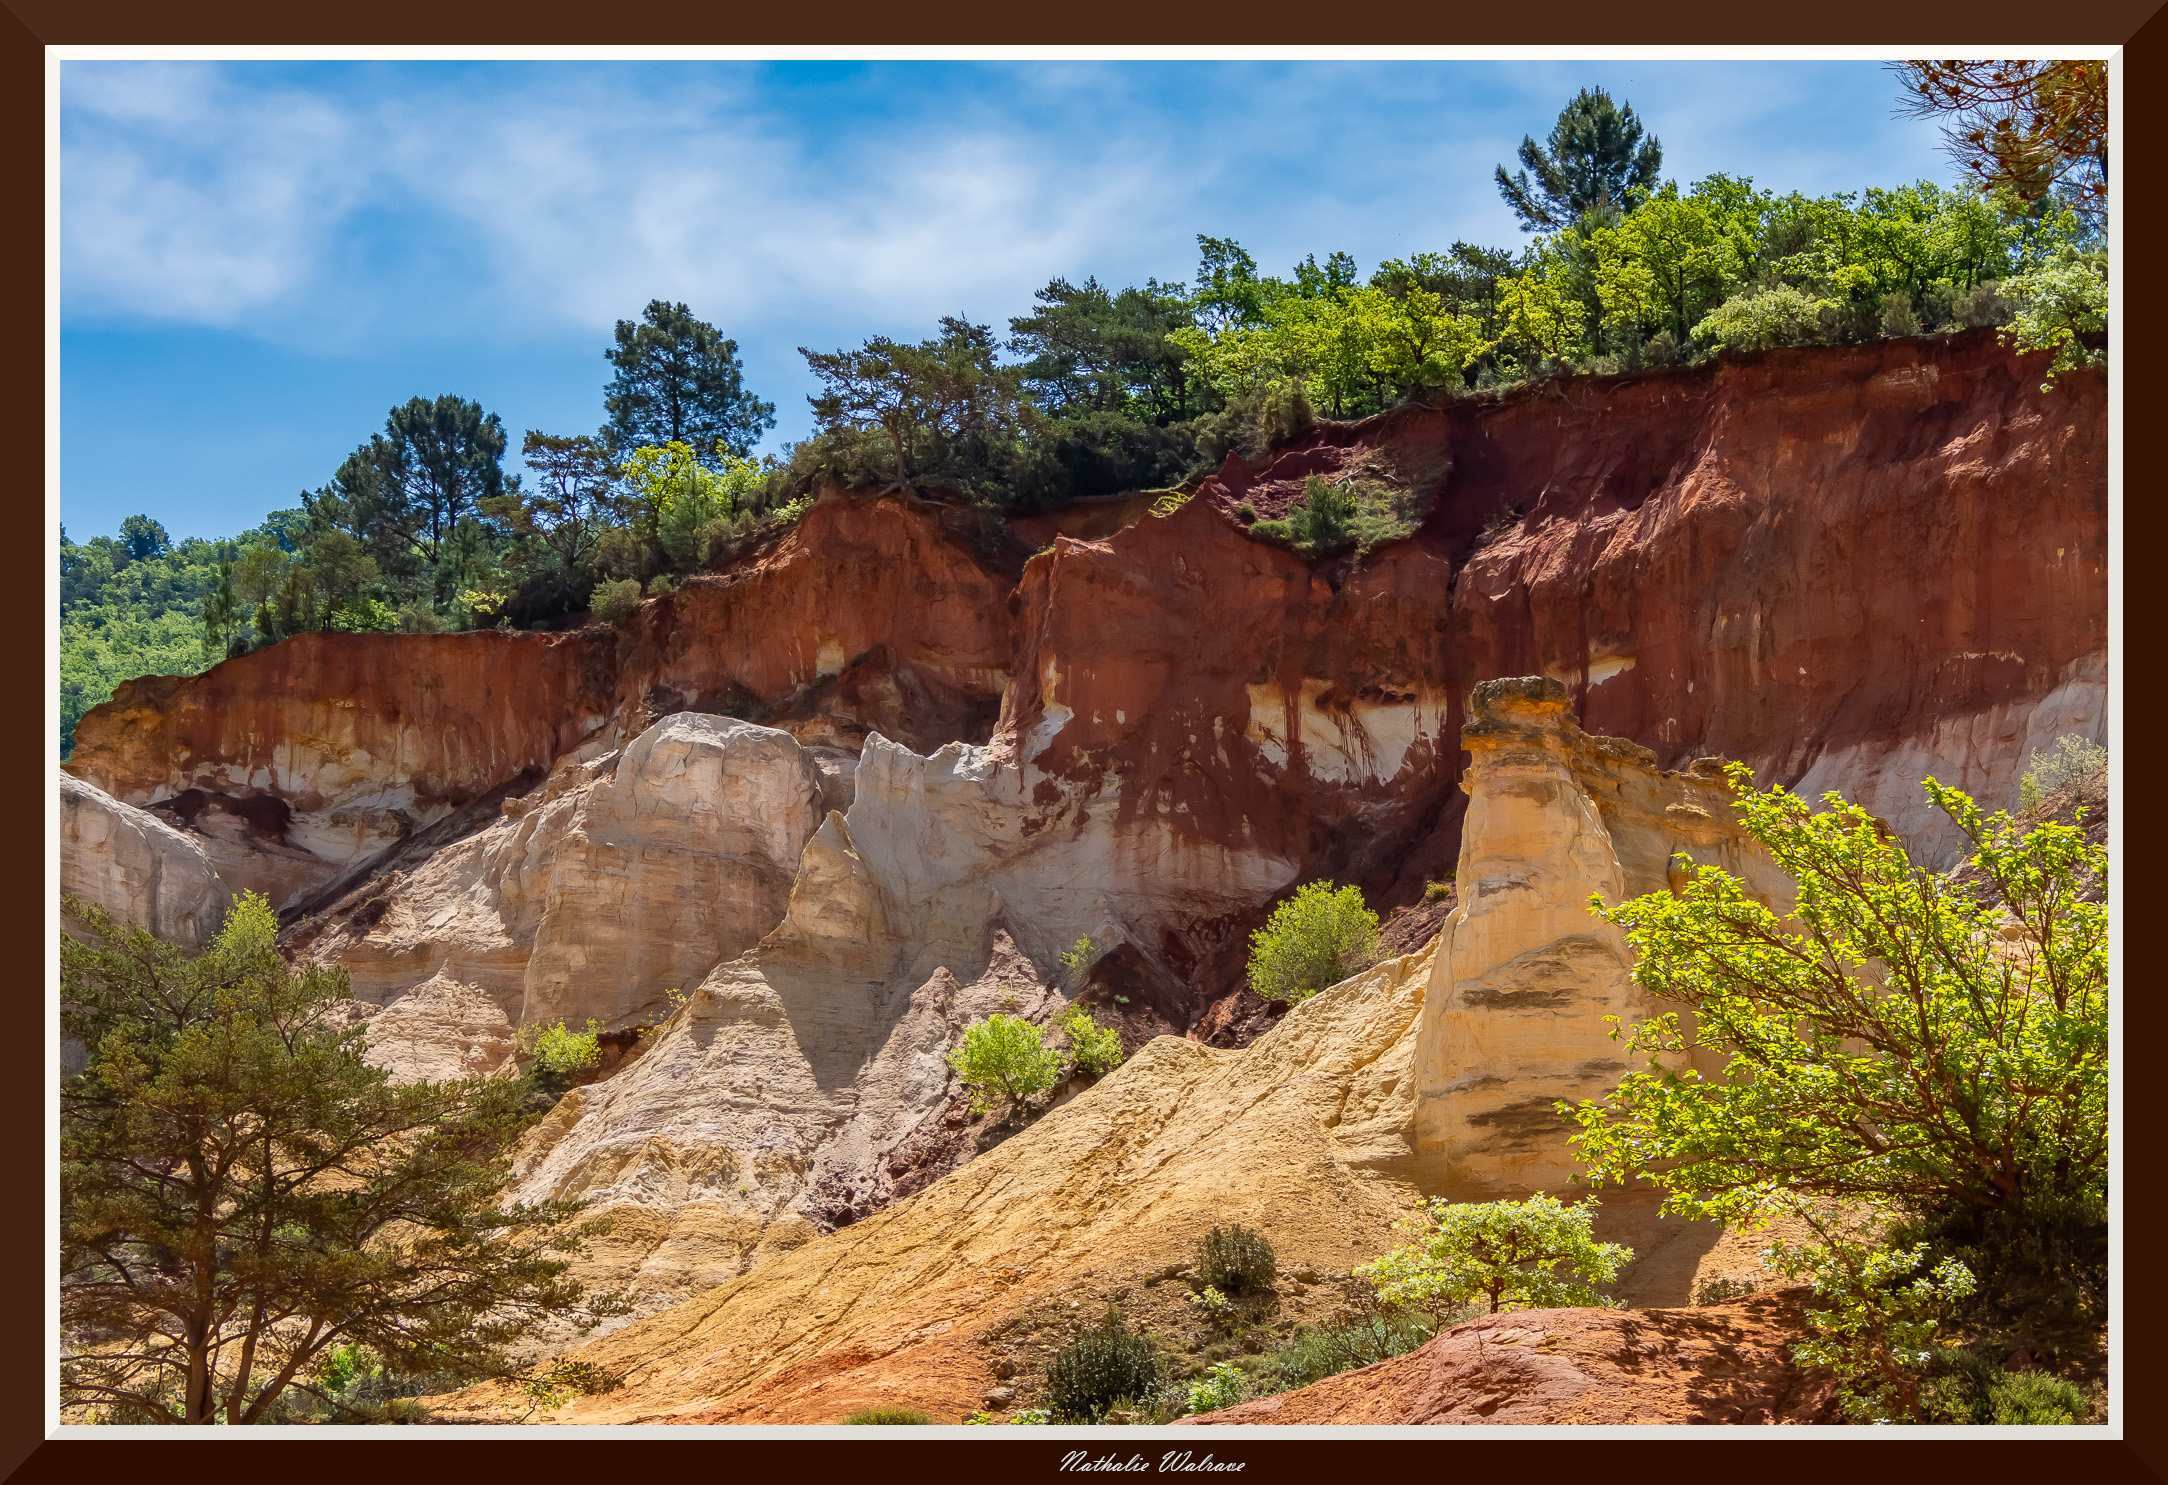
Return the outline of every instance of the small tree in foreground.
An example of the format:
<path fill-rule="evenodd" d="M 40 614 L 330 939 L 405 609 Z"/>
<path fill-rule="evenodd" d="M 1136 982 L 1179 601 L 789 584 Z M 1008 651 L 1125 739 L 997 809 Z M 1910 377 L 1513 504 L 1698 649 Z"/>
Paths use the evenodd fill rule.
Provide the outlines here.
<path fill-rule="evenodd" d="M 1839 1269 L 1846 1237 L 1829 1218 L 1841 1204 L 1877 1203 L 1894 1221 L 1882 1238 L 1895 1246 L 1923 1245 L 1905 1271 L 1934 1269 L 1937 1306 L 1967 1298 L 1941 1259 L 1958 1260 L 1977 1288 L 1970 1313 L 2096 1323 L 2105 1312 L 2107 1261 L 2108 911 L 2081 894 L 2106 879 L 2107 856 L 2075 826 L 2046 822 L 2026 831 L 1930 778 L 1923 787 L 1975 847 L 1968 870 L 1948 879 L 1915 864 L 1880 820 L 1831 793 L 1821 814 L 1784 789 L 1752 792 L 1750 770 L 1736 763 L 1728 771 L 1745 828 L 1800 887 L 1793 930 L 1720 868 L 1693 868 L 1676 895 L 1663 891 L 1595 911 L 1627 932 L 1640 985 L 1695 1012 L 1691 1032 L 1671 1013 L 1633 1027 L 1628 1047 L 1649 1061 L 1601 1100 L 1561 1108 L 1580 1123 L 1577 1142 L 1595 1181 L 1648 1179 L 1665 1191 L 1664 1212 L 1747 1227 L 1768 1216 L 1793 1215 L 1816 1226 Z M 1861 1406 L 1912 1407 L 1915 1391 L 1876 1383 Z M 1696 1047 L 1730 1059 L 1714 1078 L 1675 1065 Z M 1927 1348 L 1915 1338 L 1883 1344 L 1913 1367 Z"/>
<path fill-rule="evenodd" d="M 1090 1010 L 1081 1005 L 1073 1005 L 1058 1018 L 1056 1025 L 1069 1042 L 1071 1063 L 1073 1071 L 1095 1078 L 1103 1076 L 1121 1064 L 1123 1052 L 1119 1031 L 1100 1025 Z"/>
<path fill-rule="evenodd" d="M 976 1114 L 990 1111 L 997 1098 L 1003 1102 L 1004 1117 L 1012 1117 L 1031 1098 L 1060 1082 L 1065 1067 L 1060 1052 L 1046 1045 L 1038 1028 L 1020 1017 L 997 1013 L 966 1028 L 959 1045 L 948 1054 L 949 1065 L 972 1091 L 971 1107 Z"/>
<path fill-rule="evenodd" d="M 64 910 L 88 941 L 62 938 L 62 1029 L 88 1048 L 88 1068 L 61 1085 L 61 1401 L 116 1421 L 193 1424 L 262 1422 L 289 1387 L 309 1392 L 336 1347 L 361 1344 L 397 1371 L 463 1380 L 508 1374 L 507 1346 L 545 1315 L 587 1321 L 625 1309 L 608 1295 L 590 1301 L 563 1271 L 595 1224 L 569 1228 L 577 1202 L 499 1208 L 529 1090 L 511 1078 L 397 1086 L 364 1060 L 364 1028 L 348 1016 L 345 971 L 285 964 L 275 945 L 276 919 L 262 896 L 243 894 L 211 949 L 195 958 L 70 897 Z"/>
<path fill-rule="evenodd" d="M 1409 1306 L 1434 1313 L 1484 1300 L 1493 1315 L 1509 1303 L 1536 1308 L 1603 1305 L 1604 1301 L 1591 1285 L 1611 1281 L 1633 1255 L 1630 1247 L 1593 1240 L 1592 1223 L 1597 1203 L 1592 1200 L 1570 1207 L 1540 1193 L 1522 1202 L 1453 1203 L 1434 1198 L 1414 1225 L 1420 1239 L 1355 1270 L 1385 1304 Z"/>
<path fill-rule="evenodd" d="M 1336 888 L 1329 882 L 1311 882 L 1276 909 L 1264 927 L 1253 933 L 1248 973 L 1250 986 L 1263 999 L 1299 1002 L 1375 963 L 1379 955 L 1378 916 L 1368 909 L 1359 887 Z"/>

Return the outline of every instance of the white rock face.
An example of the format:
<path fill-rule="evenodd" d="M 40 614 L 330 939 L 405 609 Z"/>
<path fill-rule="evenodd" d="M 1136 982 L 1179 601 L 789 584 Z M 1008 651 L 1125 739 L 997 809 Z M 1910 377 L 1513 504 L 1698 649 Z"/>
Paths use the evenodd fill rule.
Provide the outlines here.
<path fill-rule="evenodd" d="M 368 1022 L 369 1049 L 365 1059 L 388 1072 L 394 1082 L 447 1081 L 489 1074 L 499 1069 L 514 1050 L 515 1032 L 497 1001 L 478 988 L 439 977 L 423 983 L 372 1016 Z"/>
<path fill-rule="evenodd" d="M 234 895 L 197 842 L 159 819 L 63 772 L 58 775 L 61 888 L 63 893 L 75 895 L 166 940 L 197 948 L 215 938 Z"/>
<path fill-rule="evenodd" d="M 2075 735 L 2097 743 L 2107 743 L 2108 665 L 2104 651 L 2071 663 L 2048 695 L 1999 704 L 1981 711 L 1938 720 L 1928 732 L 1893 744 L 1864 744 L 1823 754 L 1792 789 L 1809 800 L 1833 789 L 1885 820 L 1933 870 L 1948 870 L 1957 863 L 1967 846 L 1961 833 L 1927 798 L 1920 781 L 1931 776 L 1972 795 L 1984 810 L 2017 809 L 2020 782 L 2033 752 L 2049 748 L 2060 736 Z"/>
<path fill-rule="evenodd" d="M 617 754 L 563 759 L 539 792 L 508 801 L 504 820 L 432 855 L 410 874 L 387 883 L 310 945 L 310 957 L 346 966 L 360 999 L 385 1004 L 434 979 L 457 982 L 488 995 L 513 1027 L 544 1018 L 624 1024 L 663 1005 L 666 991 L 694 986 L 718 961 L 741 953 L 782 920 L 799 854 L 819 820 L 820 774 L 789 734 L 724 717 L 686 713 L 664 718 Z"/>

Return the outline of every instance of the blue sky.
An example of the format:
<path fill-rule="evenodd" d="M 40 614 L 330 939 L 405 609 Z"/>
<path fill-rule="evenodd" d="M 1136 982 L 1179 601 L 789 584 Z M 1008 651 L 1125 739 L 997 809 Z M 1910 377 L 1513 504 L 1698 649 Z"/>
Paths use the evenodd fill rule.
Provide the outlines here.
<path fill-rule="evenodd" d="M 1935 124 L 1896 118 L 1893 79 L 1875 62 L 1075 62 L 986 63 L 68 62 L 61 67 L 61 518 L 78 541 L 148 511 L 178 536 L 233 534 L 316 486 L 408 396 L 458 392 L 502 416 L 515 453 L 522 431 L 589 432 L 599 424 L 611 325 L 658 297 L 682 301 L 738 341 L 749 385 L 779 408 L 769 450 L 809 432 L 802 344 L 823 351 L 881 334 L 917 340 L 955 312 L 1001 329 L 1053 275 L 1118 284 L 1193 274 L 1196 233 L 1238 238 L 1269 271 L 1345 249 L 1368 271 L 1382 259 L 1464 240 L 1516 248 L 1524 239 L 1490 179 L 1526 133 L 1542 138 L 1572 92 L 1597 84 L 1630 101 L 1665 148 L 1665 175 L 1687 182 L 1723 170 L 1777 189 L 1822 192 L 1952 177 Z"/>

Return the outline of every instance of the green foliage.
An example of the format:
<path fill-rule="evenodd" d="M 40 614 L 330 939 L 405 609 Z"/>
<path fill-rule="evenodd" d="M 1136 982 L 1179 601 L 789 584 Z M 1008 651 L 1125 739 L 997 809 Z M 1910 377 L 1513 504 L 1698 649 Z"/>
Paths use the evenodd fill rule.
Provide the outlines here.
<path fill-rule="evenodd" d="M 800 348 L 823 390 L 810 400 L 816 421 L 847 469 L 861 468 L 849 459 L 852 435 L 869 435 L 885 444 L 892 460 L 893 485 L 904 488 L 920 477 L 935 477 L 967 490 L 985 483 L 1012 449 L 1018 434 L 1036 413 L 1023 394 L 1021 369 L 996 365 L 990 330 L 955 317 L 943 317 L 940 337 L 911 345 L 876 336 L 859 349 L 823 354 Z"/>
<path fill-rule="evenodd" d="M 899 1425 L 930 1425 L 937 1421 L 933 1416 L 919 1409 L 897 1405 L 878 1405 L 855 1411 L 840 1421 L 847 1425 L 892 1426 Z"/>
<path fill-rule="evenodd" d="M 2054 350 L 2044 390 L 2050 388 L 2056 376 L 2080 366 L 2103 365 L 2105 354 L 2084 344 L 2087 337 L 2106 333 L 2108 296 L 2106 252 L 2081 252 L 2071 249 L 2002 281 L 2001 292 L 2014 308 L 2014 316 L 2003 338 L 2021 351 Z"/>
<path fill-rule="evenodd" d="M 1451 872 L 1444 879 L 1426 881 L 1423 895 L 1426 901 L 1438 901 L 1451 899 L 1455 892 L 1455 885 Z"/>
<path fill-rule="evenodd" d="M 1922 1405 L 1927 1421 L 1968 1425 L 2051 1426 L 2085 1423 L 2091 1410 L 2084 1392 L 2065 1380 L 2042 1372 L 2008 1372 L 1970 1351 L 1952 1348 L 1941 1352 L 1941 1371 L 1923 1387 Z"/>
<path fill-rule="evenodd" d="M 1051 1411 L 1046 1409 L 1024 1409 L 1016 1412 L 1004 1421 L 1008 1425 L 1022 1426 L 1045 1425 L 1051 1422 Z M 963 1420 L 966 1425 L 987 1426 L 998 1422 L 991 1412 L 983 1411 Z"/>
<path fill-rule="evenodd" d="M 1832 300 L 1816 298 L 1791 285 L 1781 284 L 1732 296 L 1693 327 L 1693 337 L 1715 349 L 1757 350 L 1818 343 L 1834 333 L 1840 307 Z"/>
<path fill-rule="evenodd" d="M 537 1070 L 559 1078 L 569 1078 L 597 1065 L 600 1060 L 599 1034 L 603 1029 L 601 1021 L 590 1018 L 583 1033 L 570 1031 L 561 1020 L 548 1023 L 532 1023 L 521 1033 L 521 1047 L 533 1057 Z"/>
<path fill-rule="evenodd" d="M 1500 193 L 1528 231 L 1568 227 L 1592 212 L 1626 210 L 1655 186 L 1663 158 L 1660 143 L 1653 135 L 1643 139 L 1643 127 L 1629 105 L 1615 104 L 1604 89 L 1583 89 L 1561 112 L 1548 139 L 1548 150 L 1525 136 L 1518 153 L 1525 168 L 1510 178 L 1501 164 L 1494 173 Z"/>
<path fill-rule="evenodd" d="M 1499 1201 L 1457 1204 L 1436 1198 L 1426 1203 L 1425 1216 L 1410 1225 L 1420 1239 L 1354 1271 L 1372 1285 L 1382 1303 L 1434 1309 L 1484 1300 L 1493 1314 L 1509 1303 L 1530 1307 L 1597 1306 L 1606 1303 L 1591 1285 L 1610 1282 L 1633 1253 L 1629 1247 L 1593 1240 L 1594 1200 L 1570 1207 L 1540 1193 L 1522 1202 Z"/>
<path fill-rule="evenodd" d="M 1061 1082 L 1065 1067 L 1061 1055 L 1044 1043 L 1039 1029 L 1018 1017 L 996 1013 L 966 1028 L 959 1045 L 948 1054 L 947 1062 L 972 1093 L 971 1107 L 976 1114 L 990 1111 L 997 1096 L 1003 1101 L 1005 1115 L 1012 1118 L 1031 1098 Z"/>
<path fill-rule="evenodd" d="M 1071 947 L 1059 956 L 1065 980 L 1073 987 L 1082 985 L 1103 955 L 1103 951 L 1088 937 L 1080 937 Z"/>
<path fill-rule="evenodd" d="M 521 1391 L 533 1405 L 545 1410 L 554 1410 L 577 1396 L 605 1395 L 621 1389 L 625 1384 L 624 1376 L 597 1363 L 567 1358 L 558 1360 L 542 1372 L 525 1375 L 518 1382 Z"/>
<path fill-rule="evenodd" d="M 614 346 L 603 353 L 615 370 L 604 397 L 608 421 L 603 434 L 613 451 L 622 452 L 674 443 L 699 451 L 703 463 L 743 459 L 764 431 L 774 426 L 774 407 L 745 389 L 735 341 L 723 337 L 715 327 L 692 316 L 686 304 L 655 300 L 646 307 L 639 322 L 617 321 Z"/>
<path fill-rule="evenodd" d="M 1335 888 L 1331 882 L 1312 882 L 1301 887 L 1292 898 L 1277 907 L 1266 925 L 1252 934 L 1248 977 L 1251 988 L 1263 999 L 1299 1002 L 1373 964 L 1379 955 L 1378 916 L 1367 907 L 1359 887 Z"/>
<path fill-rule="evenodd" d="M 289 966 L 276 948 L 277 919 L 261 896 L 242 894 L 212 947 L 193 958 L 70 897 L 62 904 L 74 934 L 62 938 L 62 1031 L 88 1048 L 88 1067 L 61 1086 L 60 1323 L 72 1346 L 61 1380 L 62 1401 L 113 1417 L 164 1423 L 262 1423 L 294 1380 L 332 1362 L 332 1348 L 359 1343 L 397 1372 L 473 1379 L 510 1373 L 506 1348 L 546 1317 L 589 1323 L 625 1308 L 608 1295 L 592 1300 L 562 1274 L 595 1226 L 569 1227 L 579 1203 L 502 1206 L 513 1146 L 526 1127 L 526 1086 L 508 1078 L 395 1086 L 365 1059 L 365 1028 L 348 1016 L 345 972 L 316 965 Z"/>
<path fill-rule="evenodd" d="M 1234 1406 L 1247 1399 L 1250 1392 L 1250 1378 L 1240 1366 L 1231 1362 L 1223 1362 L 1212 1367 L 1205 1377 L 1191 1384 L 1187 1396 L 1188 1411 L 1192 1413 L 1206 1413 Z"/>
<path fill-rule="evenodd" d="M 1276 1256 L 1268 1239 L 1262 1234 L 1237 1224 L 1223 1228 L 1216 1226 L 1197 1242 L 1194 1264 L 1199 1278 L 1212 1287 L 1234 1297 L 1247 1297 L 1271 1289 L 1276 1275 Z"/>
<path fill-rule="evenodd" d="M 1189 1294 L 1186 1301 L 1213 1323 L 1225 1325 L 1233 1316 L 1236 1310 L 1233 1301 L 1217 1287 L 1209 1285 L 1203 1289 Z"/>
<path fill-rule="evenodd" d="M 1102 1027 L 1086 1007 L 1072 1004 L 1057 1021 L 1056 1028 L 1067 1038 L 1071 1051 L 1073 1071 L 1095 1078 L 1103 1076 L 1121 1064 L 1124 1055 L 1119 1034 L 1114 1028 Z"/>
<path fill-rule="evenodd" d="M 1148 1335 L 1129 1331 L 1117 1309 L 1110 1305 L 1101 1321 L 1055 1352 L 1048 1364 L 1045 1395 L 1053 1419 L 1066 1422 L 1095 1422 L 1120 1401 L 1141 1401 L 1153 1395 L 1164 1383 L 1165 1368 Z"/>
<path fill-rule="evenodd" d="M 1835 1376 L 1841 1407 L 1850 1422 L 1907 1422 L 1923 1420 L 1921 1385 L 1945 1348 L 1937 1343 L 1938 1324 L 1975 1289 L 1975 1277 L 1965 1265 L 1949 1257 L 1934 1265 L 1924 1245 L 1897 1251 L 1877 1247 L 1825 1229 L 1823 1245 L 1801 1248 L 1779 1244 L 1768 1254 L 1771 1264 L 1789 1277 L 1808 1277 L 1823 1308 L 1807 1311 L 1814 1334 L 1791 1349 L 1803 1366 L 1829 1368 Z"/>
<path fill-rule="evenodd" d="M 2108 756 L 2105 748 L 2078 734 L 2060 736 L 2049 748 L 2032 751 L 2020 783 L 2020 810 L 2028 815 L 2037 811 L 2048 796 L 2062 789 L 2091 780 L 2106 771 Z"/>
<path fill-rule="evenodd" d="M 627 578 L 600 583 L 593 589 L 589 604 L 591 614 L 597 621 L 614 626 L 623 626 L 637 610 L 642 600 L 641 584 L 636 580 Z"/>
<path fill-rule="evenodd" d="M 2032 1284 L 2063 1295 L 2075 1313 L 2099 1315 L 2105 1296 L 2108 909 L 2080 894 L 2106 879 L 2107 856 L 2075 827 L 2046 822 L 2026 831 L 1930 778 L 1925 790 L 1974 846 L 1966 873 L 1946 879 L 1917 866 L 1876 818 L 1832 793 L 1819 814 L 1785 790 L 1751 791 L 1751 771 L 1735 763 L 1728 771 L 1744 827 L 1800 887 L 1793 930 L 1719 868 L 1693 868 L 1679 888 L 1595 910 L 1627 932 L 1639 985 L 1694 1012 L 1691 1032 L 1671 1013 L 1633 1027 L 1628 1048 L 1649 1061 L 1605 1098 L 1575 1107 L 1579 1147 L 1595 1181 L 1647 1178 L 1666 1191 L 1665 1212 L 1745 1226 L 1769 1212 L 1802 1212 L 1821 1199 L 1882 1201 L 1933 1236 L 1938 1251 L 1965 1260 L 1987 1296 Z M 1714 1078 L 1677 1066 L 1693 1048 L 1729 1059 Z"/>
<path fill-rule="evenodd" d="M 1437 1323 L 1411 1310 L 1372 1304 L 1348 1312 L 1329 1325 L 1304 1329 L 1272 1355 L 1270 1364 L 1278 1390 L 1288 1390 L 1413 1351 L 1438 1333 Z"/>

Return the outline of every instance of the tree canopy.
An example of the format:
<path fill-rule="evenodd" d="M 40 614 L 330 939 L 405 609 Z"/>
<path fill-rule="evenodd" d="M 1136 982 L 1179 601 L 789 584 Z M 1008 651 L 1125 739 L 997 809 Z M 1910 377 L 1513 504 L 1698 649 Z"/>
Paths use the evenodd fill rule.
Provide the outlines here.
<path fill-rule="evenodd" d="M 1556 231 L 1573 225 L 1592 212 L 1625 212 L 1656 185 L 1663 160 L 1660 142 L 1652 135 L 1644 139 L 1644 128 L 1629 104 L 1614 103 L 1606 90 L 1584 88 L 1561 112 L 1544 147 L 1525 135 L 1517 155 L 1525 168 L 1509 177 L 1503 164 L 1495 168 L 1495 179 L 1502 196 L 1519 217 L 1525 231 Z"/>
<path fill-rule="evenodd" d="M 714 326 L 692 316 L 687 304 L 652 300 L 638 321 L 617 321 L 614 344 L 604 354 L 616 370 L 605 392 L 605 438 L 617 453 L 675 442 L 691 447 L 702 463 L 713 464 L 726 454 L 744 459 L 763 433 L 774 425 L 774 407 L 745 388 L 735 341 L 724 337 Z"/>
<path fill-rule="evenodd" d="M 362 1344 L 402 1371 L 471 1379 L 510 1371 L 505 1347 L 544 1315 L 590 1320 L 623 1308 L 608 1295 L 592 1301 L 563 1272 L 589 1228 L 570 1227 L 577 1203 L 500 1207 L 528 1091 L 515 1079 L 393 1085 L 364 1059 L 364 1027 L 346 1012 L 345 971 L 287 964 L 275 946 L 276 919 L 261 896 L 242 894 L 212 947 L 194 958 L 71 898 L 64 907 L 82 937 L 62 938 L 62 1030 L 88 1048 L 88 1067 L 61 1087 L 61 1400 L 119 1422 L 255 1424 L 341 1345 Z"/>

